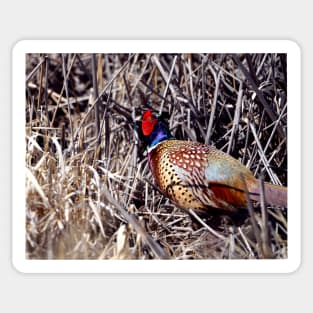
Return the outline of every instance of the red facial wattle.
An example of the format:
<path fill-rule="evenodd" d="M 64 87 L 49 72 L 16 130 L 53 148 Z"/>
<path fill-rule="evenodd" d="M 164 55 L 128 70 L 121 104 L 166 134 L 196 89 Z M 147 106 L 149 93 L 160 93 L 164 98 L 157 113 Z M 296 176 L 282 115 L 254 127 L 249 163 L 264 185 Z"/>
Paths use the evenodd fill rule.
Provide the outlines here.
<path fill-rule="evenodd" d="M 152 132 L 156 123 L 158 122 L 157 118 L 154 116 L 151 110 L 147 110 L 143 115 L 142 122 L 142 131 L 145 136 L 149 136 Z"/>

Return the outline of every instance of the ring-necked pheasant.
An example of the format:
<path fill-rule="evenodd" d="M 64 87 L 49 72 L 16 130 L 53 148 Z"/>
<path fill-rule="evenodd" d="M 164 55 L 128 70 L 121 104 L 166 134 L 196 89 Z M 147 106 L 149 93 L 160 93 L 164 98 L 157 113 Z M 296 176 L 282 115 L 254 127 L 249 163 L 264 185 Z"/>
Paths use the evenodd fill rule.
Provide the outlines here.
<path fill-rule="evenodd" d="M 177 140 L 172 136 L 166 123 L 150 110 L 143 113 L 142 122 L 142 132 L 148 144 L 148 157 L 150 168 L 157 184 L 164 195 L 170 199 L 173 203 L 180 207 L 185 209 L 206 210 L 211 207 L 230 212 L 236 212 L 238 208 L 242 208 L 246 207 L 247 201 L 247 197 L 244 186 L 244 180 L 248 190 L 250 199 L 259 201 L 259 182 L 253 175 L 251 171 L 231 156 L 213 147 L 196 142 Z M 269 183 L 265 183 L 265 199 L 267 204 L 283 206 L 287 207 L 287 188 L 275 185 Z"/>

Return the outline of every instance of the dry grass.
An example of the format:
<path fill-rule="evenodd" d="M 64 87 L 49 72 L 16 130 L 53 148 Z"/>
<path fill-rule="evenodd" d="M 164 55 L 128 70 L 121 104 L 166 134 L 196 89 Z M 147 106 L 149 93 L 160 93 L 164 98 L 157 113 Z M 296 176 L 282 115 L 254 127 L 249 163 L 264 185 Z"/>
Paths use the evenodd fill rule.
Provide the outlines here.
<path fill-rule="evenodd" d="M 145 147 L 140 137 L 139 120 L 143 111 L 151 107 L 168 118 L 172 133 L 178 138 L 213 144 L 246 164 L 257 176 L 262 175 L 266 181 L 287 185 L 287 100 L 286 55 L 272 54 L 239 55 L 205 54 L 155 54 L 113 55 L 105 54 L 91 55 L 87 54 L 45 55 L 27 55 L 26 92 L 26 254 L 29 259 L 141 259 L 163 258 L 184 259 L 287 258 L 287 213 L 285 208 L 265 208 L 257 203 L 239 217 L 232 218 L 221 216 L 198 216 L 196 212 L 186 212 L 174 206 L 160 194 L 155 186 L 147 163 Z"/>

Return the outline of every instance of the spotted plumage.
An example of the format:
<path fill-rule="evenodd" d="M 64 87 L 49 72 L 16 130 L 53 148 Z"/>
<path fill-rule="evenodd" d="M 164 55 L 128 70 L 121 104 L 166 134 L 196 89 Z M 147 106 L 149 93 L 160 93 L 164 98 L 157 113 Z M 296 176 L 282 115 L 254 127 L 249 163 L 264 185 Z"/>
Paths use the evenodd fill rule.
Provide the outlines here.
<path fill-rule="evenodd" d="M 252 199 L 258 199 L 258 182 L 254 177 L 251 171 L 231 156 L 211 146 L 207 146 L 203 144 L 195 142 L 177 140 L 172 137 L 166 124 L 154 114 L 150 110 L 144 113 L 142 120 L 142 131 L 148 140 L 148 157 L 151 170 L 156 182 L 163 194 L 179 207 L 201 210 L 206 210 L 211 207 L 221 209 L 225 211 L 234 212 L 240 207 L 245 207 L 247 194 L 244 191 L 244 180 L 247 185 Z M 284 205 L 286 202 L 286 190 L 281 187 L 274 186 L 274 198 L 278 196 L 277 204 Z M 266 184 L 268 190 L 272 185 Z M 271 196 L 267 196 L 268 200 L 271 200 Z"/>

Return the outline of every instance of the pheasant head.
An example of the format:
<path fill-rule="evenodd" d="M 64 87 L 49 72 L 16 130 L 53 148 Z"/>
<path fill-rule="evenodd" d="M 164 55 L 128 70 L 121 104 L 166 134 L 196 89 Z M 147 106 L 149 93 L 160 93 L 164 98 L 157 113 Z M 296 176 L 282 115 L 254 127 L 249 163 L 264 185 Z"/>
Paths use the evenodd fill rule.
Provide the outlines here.
<path fill-rule="evenodd" d="M 143 114 L 142 119 L 142 132 L 146 141 L 148 145 L 148 152 L 161 142 L 167 140 L 174 139 L 169 130 L 168 127 L 164 121 L 158 116 L 150 110 L 148 110 Z"/>

